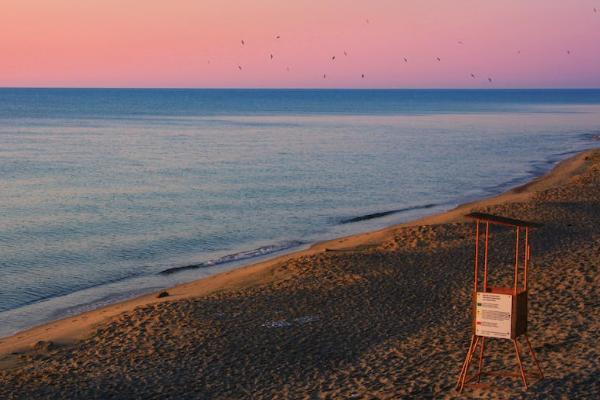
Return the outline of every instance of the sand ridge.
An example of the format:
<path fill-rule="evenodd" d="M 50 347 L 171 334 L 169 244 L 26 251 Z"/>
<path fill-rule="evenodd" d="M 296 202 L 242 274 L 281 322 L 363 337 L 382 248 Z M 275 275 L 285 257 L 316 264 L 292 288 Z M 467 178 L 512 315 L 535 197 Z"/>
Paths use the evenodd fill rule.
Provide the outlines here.
<path fill-rule="evenodd" d="M 588 151 L 560 164 L 551 174 L 496 198 L 465 205 L 444 214 L 378 231 L 317 244 L 308 250 L 169 289 L 170 297 L 158 300 L 153 294 L 36 328 L 1 340 L 0 351 L 5 368 L 0 373 L 0 397 L 13 398 L 400 398 L 455 398 L 453 388 L 470 336 L 470 285 L 473 227 L 459 218 L 472 209 L 543 222 L 545 226 L 534 236 L 535 270 L 541 277 L 531 285 L 530 337 L 548 377 L 523 393 L 519 381 L 506 381 L 508 391 L 469 391 L 465 394 L 488 398 L 600 397 L 600 386 L 595 377 L 600 370 L 597 337 L 599 321 L 600 207 L 600 150 Z M 498 340 L 489 351 L 499 356 L 489 360 L 490 366 L 514 365 L 514 355 Z M 50 340 L 61 345 L 54 349 L 30 351 L 38 340 Z M 499 249 L 513 240 L 510 231 L 493 234 Z M 501 251 L 492 255 L 502 261 Z"/>

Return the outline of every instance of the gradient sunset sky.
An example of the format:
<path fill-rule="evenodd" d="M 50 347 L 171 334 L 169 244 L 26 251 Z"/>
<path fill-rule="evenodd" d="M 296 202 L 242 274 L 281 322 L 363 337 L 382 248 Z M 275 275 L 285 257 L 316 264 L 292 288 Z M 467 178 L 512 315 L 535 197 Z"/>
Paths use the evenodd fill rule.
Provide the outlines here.
<path fill-rule="evenodd" d="M 600 87 L 600 0 L 382 0 L 360 1 L 336 0 L 252 0 L 0 0 L 0 87 L 328 87 L 425 88 L 461 87 L 472 88 L 545 87 Z"/>

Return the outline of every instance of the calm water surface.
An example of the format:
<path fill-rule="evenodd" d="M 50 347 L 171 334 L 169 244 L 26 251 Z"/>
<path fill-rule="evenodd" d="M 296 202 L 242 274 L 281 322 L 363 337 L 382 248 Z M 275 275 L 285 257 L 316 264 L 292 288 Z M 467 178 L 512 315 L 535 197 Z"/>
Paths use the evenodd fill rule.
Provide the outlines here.
<path fill-rule="evenodd" d="M 319 90 L 110 90 L 0 89 L 0 336 L 47 321 L 160 288 L 223 271 L 277 252 L 300 248 L 318 240 L 377 228 L 448 209 L 462 202 L 496 194 L 543 173 L 574 152 L 600 144 L 600 90 L 403 91 Z"/>

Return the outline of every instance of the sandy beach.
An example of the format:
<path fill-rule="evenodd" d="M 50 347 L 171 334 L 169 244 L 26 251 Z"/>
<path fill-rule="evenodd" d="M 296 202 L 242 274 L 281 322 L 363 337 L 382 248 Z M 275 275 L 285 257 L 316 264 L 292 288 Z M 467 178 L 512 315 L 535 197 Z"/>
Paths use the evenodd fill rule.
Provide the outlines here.
<path fill-rule="evenodd" d="M 600 302 L 600 150 L 589 150 L 559 164 L 550 174 L 500 196 L 460 206 L 450 212 L 373 232 L 316 244 L 310 249 L 168 289 L 169 296 L 158 299 L 156 293 L 47 324 L 0 340 L 0 399 L 62 398 L 213 398 L 217 399 L 438 398 L 600 398 Z M 494 379 L 504 389 L 468 389 L 460 396 L 453 390 L 471 336 L 471 292 L 474 224 L 461 217 L 473 210 L 544 223 L 533 237 L 534 256 L 529 298 L 529 335 L 546 376 L 542 381 L 532 378 L 526 393 L 517 379 Z M 491 341 L 486 366 L 516 369 L 516 362 L 509 341 Z M 512 257 L 513 235 L 509 230 L 499 230 L 493 234 L 497 261 Z M 534 371 L 530 359 L 525 356 L 525 370 Z"/>

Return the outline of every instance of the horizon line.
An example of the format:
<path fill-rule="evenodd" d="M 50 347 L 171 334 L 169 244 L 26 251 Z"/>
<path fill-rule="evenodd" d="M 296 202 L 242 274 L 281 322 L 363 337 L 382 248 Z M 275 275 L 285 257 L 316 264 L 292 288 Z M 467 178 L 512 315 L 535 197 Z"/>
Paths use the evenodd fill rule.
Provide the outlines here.
<path fill-rule="evenodd" d="M 510 87 L 488 88 L 458 87 L 392 87 L 388 88 L 376 87 L 159 87 L 154 87 L 150 86 L 146 87 L 112 86 L 100 87 L 102 86 L 0 86 L 0 90 L 13 89 L 45 89 L 50 90 L 54 89 L 63 90 L 379 90 L 383 91 L 388 90 L 470 90 L 474 91 L 493 90 L 600 90 L 600 87 Z"/>

